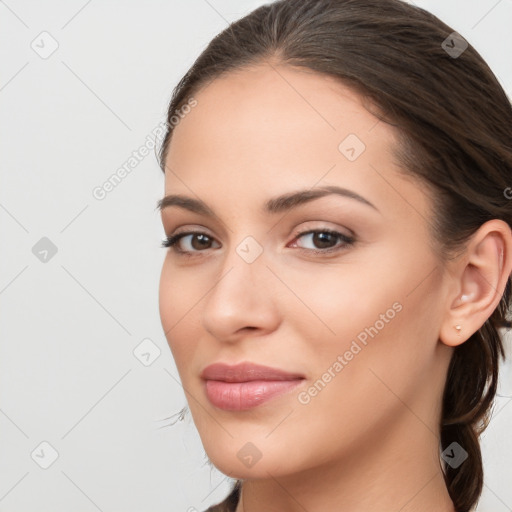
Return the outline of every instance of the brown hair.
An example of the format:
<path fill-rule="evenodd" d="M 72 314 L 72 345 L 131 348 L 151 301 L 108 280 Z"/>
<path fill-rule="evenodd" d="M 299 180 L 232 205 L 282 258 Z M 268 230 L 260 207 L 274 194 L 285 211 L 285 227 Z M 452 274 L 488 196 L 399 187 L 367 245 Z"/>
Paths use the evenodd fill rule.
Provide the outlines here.
<path fill-rule="evenodd" d="M 335 77 L 358 92 L 380 111 L 379 118 L 395 126 L 400 138 L 396 153 L 405 173 L 420 180 L 431 193 L 433 206 L 431 223 L 432 239 L 442 262 L 454 257 L 478 228 L 489 219 L 500 219 L 512 226 L 512 202 L 505 194 L 512 175 L 512 106 L 496 77 L 476 50 L 470 45 L 457 56 L 449 48 L 464 48 L 452 29 L 427 11 L 398 0 L 281 0 L 260 7 L 229 26 L 214 38 L 174 89 L 168 112 L 168 129 L 159 152 L 160 166 L 163 172 L 173 129 L 171 118 L 190 97 L 211 81 L 228 72 L 267 61 L 304 68 Z M 467 511 L 476 504 L 482 492 L 483 474 L 479 437 L 488 424 L 490 410 L 497 388 L 499 358 L 505 356 L 498 327 L 511 326 L 506 318 L 511 300 L 511 281 L 509 276 L 501 302 L 481 328 L 453 351 L 444 392 L 440 433 L 441 451 L 456 441 L 468 452 L 468 458 L 456 469 L 441 462 L 448 491 L 457 511 Z"/>

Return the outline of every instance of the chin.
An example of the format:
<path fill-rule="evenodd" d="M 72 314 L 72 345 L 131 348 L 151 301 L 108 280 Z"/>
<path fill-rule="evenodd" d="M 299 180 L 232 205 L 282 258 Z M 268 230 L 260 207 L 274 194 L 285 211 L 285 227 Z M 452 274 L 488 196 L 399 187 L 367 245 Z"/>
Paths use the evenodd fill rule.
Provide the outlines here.
<path fill-rule="evenodd" d="M 271 461 L 267 460 L 263 460 L 263 457 L 255 462 L 251 466 L 249 462 L 245 463 L 239 460 L 237 456 L 227 456 L 226 454 L 216 457 L 207 453 L 213 465 L 221 472 L 231 478 L 238 479 L 261 479 L 268 478 L 269 474 L 276 477 L 284 475 L 283 468 Z"/>
<path fill-rule="evenodd" d="M 295 472 L 298 468 L 294 467 L 299 461 L 290 460 L 290 448 L 283 445 L 278 445 L 269 442 L 265 444 L 264 440 L 251 442 L 237 436 L 237 438 L 231 438 L 224 443 L 219 443 L 214 440 L 210 443 L 202 443 L 210 461 L 218 470 L 232 478 L 243 479 L 251 479 L 268 478 L 269 474 L 276 477 Z"/>

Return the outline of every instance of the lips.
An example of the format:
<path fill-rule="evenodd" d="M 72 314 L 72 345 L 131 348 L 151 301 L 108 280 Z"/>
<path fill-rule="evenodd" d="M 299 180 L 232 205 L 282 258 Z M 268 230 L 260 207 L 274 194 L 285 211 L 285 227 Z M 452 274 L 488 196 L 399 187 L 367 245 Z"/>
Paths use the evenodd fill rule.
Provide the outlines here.
<path fill-rule="evenodd" d="M 204 380 L 218 380 L 228 382 L 246 382 L 258 380 L 278 381 L 299 379 L 305 377 L 297 373 L 291 373 L 278 369 L 246 362 L 235 365 L 229 365 L 222 363 L 217 363 L 207 366 L 203 371 L 201 375 Z"/>
<path fill-rule="evenodd" d="M 201 376 L 205 381 L 205 392 L 210 402 L 215 406 L 224 410 L 237 411 L 250 409 L 289 391 L 302 383 L 304 379 L 303 375 L 265 366 L 245 362 L 233 366 L 222 363 L 216 363 L 208 366 L 202 371 Z"/>

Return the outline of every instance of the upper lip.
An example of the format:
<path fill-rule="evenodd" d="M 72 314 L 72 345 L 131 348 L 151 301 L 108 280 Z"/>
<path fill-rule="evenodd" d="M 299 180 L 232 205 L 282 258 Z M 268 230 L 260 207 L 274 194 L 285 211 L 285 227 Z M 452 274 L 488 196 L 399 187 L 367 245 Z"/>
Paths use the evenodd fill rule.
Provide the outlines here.
<path fill-rule="evenodd" d="M 304 378 L 302 374 L 287 372 L 283 370 L 248 362 L 243 362 L 235 365 L 230 365 L 223 363 L 215 363 L 205 367 L 201 373 L 201 377 L 206 380 L 216 380 L 228 382 L 245 382 L 259 380 L 277 381 L 292 380 Z"/>

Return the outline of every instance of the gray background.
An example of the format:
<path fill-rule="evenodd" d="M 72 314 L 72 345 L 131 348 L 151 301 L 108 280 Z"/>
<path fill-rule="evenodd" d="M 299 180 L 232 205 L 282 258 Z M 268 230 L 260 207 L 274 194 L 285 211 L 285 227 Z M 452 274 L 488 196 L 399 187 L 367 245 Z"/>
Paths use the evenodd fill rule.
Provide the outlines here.
<path fill-rule="evenodd" d="M 139 1 L 85 0 L 62 1 L 0 0 L 0 144 L 1 164 L 0 211 L 1 241 L 0 284 L 0 511 L 201 511 L 225 496 L 231 481 L 208 465 L 190 416 L 170 427 L 167 419 L 186 403 L 160 322 L 158 311 L 158 281 L 165 250 L 158 246 L 164 235 L 155 205 L 163 193 L 164 180 L 152 149 L 102 201 L 92 193 L 149 141 L 153 131 L 163 119 L 172 88 L 211 38 L 230 22 L 265 2 L 244 0 Z M 417 4 L 435 13 L 470 41 L 488 61 L 507 91 L 512 92 L 512 0 L 417 0 Z M 504 372 L 493 419 L 482 440 L 486 481 L 479 512 L 512 511 L 511 463 L 512 375 L 509 363 Z M 59 46 L 51 56 L 41 55 L 55 44 Z"/>

